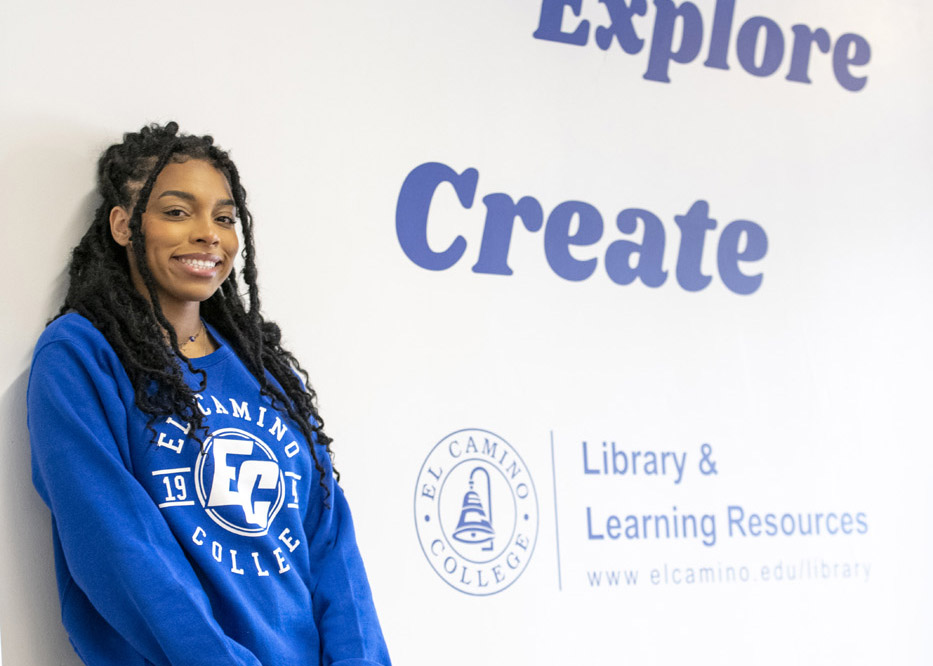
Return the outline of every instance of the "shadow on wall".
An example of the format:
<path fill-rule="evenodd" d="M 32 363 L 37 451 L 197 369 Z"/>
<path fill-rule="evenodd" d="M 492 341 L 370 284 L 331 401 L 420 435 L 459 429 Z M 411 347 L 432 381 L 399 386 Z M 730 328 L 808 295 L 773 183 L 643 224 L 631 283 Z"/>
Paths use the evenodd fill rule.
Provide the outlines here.
<path fill-rule="evenodd" d="M 3 571 L 3 583 L 0 587 L 0 626 L 3 654 L 9 664 L 81 664 L 70 645 L 60 620 L 60 608 L 53 567 L 50 515 L 32 485 L 28 434 L 26 424 L 25 395 L 29 372 L 22 372 L 6 389 L 0 399 L 0 420 L 4 425 L 4 439 L 0 448 L 0 469 L 6 481 L 0 485 L 0 521 L 6 536 L 0 540 L 0 561 Z M 62 655 L 69 655 L 74 658 L 62 662 Z M 28 663 L 21 659 L 28 654 Z"/>

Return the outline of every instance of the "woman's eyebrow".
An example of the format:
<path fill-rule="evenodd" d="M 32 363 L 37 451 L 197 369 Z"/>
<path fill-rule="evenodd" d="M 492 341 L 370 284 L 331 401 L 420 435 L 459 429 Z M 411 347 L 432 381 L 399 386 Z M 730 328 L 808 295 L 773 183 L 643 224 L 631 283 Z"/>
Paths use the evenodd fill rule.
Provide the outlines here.
<path fill-rule="evenodd" d="M 158 198 L 162 198 L 168 196 L 173 196 L 184 199 L 190 201 L 195 201 L 196 197 L 192 194 L 187 192 L 175 190 L 168 190 L 160 194 Z"/>
<path fill-rule="evenodd" d="M 160 199 L 169 196 L 174 196 L 192 202 L 196 201 L 196 197 L 192 194 L 184 191 L 174 190 L 168 190 L 162 193 L 157 197 Z M 219 206 L 236 206 L 235 201 L 229 198 L 218 201 L 216 205 Z"/>

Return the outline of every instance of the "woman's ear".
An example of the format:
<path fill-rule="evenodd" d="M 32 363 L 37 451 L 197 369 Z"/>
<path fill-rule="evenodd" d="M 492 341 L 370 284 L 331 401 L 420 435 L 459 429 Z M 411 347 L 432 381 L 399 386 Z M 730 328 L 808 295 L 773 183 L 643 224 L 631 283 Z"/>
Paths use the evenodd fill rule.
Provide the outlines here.
<path fill-rule="evenodd" d="M 111 233 L 116 243 L 125 247 L 129 245 L 130 239 L 130 232 L 129 225 L 130 213 L 122 206 L 116 206 L 111 209 L 109 218 Z"/>

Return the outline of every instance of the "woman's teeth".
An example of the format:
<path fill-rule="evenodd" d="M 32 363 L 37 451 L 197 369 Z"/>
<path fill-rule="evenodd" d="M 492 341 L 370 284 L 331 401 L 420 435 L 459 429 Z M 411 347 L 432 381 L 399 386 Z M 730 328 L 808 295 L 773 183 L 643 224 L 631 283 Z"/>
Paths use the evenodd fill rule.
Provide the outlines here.
<path fill-rule="evenodd" d="M 197 269 L 209 269 L 214 268 L 218 263 L 214 261 L 207 261 L 185 258 L 181 258 L 180 261 L 185 264 L 189 266 L 193 267 Z"/>

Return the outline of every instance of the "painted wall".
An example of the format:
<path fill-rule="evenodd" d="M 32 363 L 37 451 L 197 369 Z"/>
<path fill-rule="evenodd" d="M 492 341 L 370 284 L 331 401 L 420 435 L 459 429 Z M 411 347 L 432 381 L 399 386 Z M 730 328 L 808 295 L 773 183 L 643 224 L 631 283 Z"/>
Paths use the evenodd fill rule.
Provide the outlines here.
<path fill-rule="evenodd" d="M 929 414 L 931 299 L 929 184 L 933 173 L 930 7 L 923 2 L 649 1 L 642 16 L 621 3 L 590 0 L 499 2 L 290 2 L 267 8 L 245 2 L 79 3 L 7 0 L 0 23 L 3 345 L 0 354 L 0 629 L 6 664 L 78 664 L 58 619 L 48 512 L 31 487 L 24 396 L 32 345 L 63 296 L 66 262 L 94 207 L 93 168 L 100 150 L 148 121 L 178 120 L 185 131 L 213 134 L 239 164 L 256 219 L 264 304 L 312 375 L 332 437 L 390 649 L 397 664 L 721 663 L 925 664 L 931 660 L 931 466 Z M 487 541 L 456 531 L 461 515 L 488 519 Z"/>

